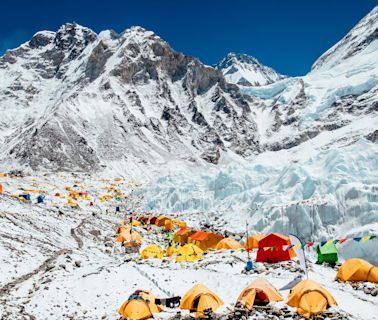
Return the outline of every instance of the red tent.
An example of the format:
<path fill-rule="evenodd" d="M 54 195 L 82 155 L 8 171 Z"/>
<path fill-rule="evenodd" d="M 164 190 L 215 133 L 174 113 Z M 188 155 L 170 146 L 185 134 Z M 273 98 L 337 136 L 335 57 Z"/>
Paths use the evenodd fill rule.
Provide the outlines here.
<path fill-rule="evenodd" d="M 158 217 L 154 216 L 152 217 L 151 217 L 149 222 L 151 225 L 155 225 L 157 218 Z"/>
<path fill-rule="evenodd" d="M 290 245 L 290 239 L 282 234 L 276 233 L 272 233 L 259 241 L 259 249 L 257 253 L 256 262 L 264 262 L 275 263 L 275 262 L 291 260 L 295 256 L 295 252 L 292 249 L 288 250 L 283 250 L 288 248 L 282 248 L 282 246 Z M 272 249 L 267 249 L 267 247 L 275 247 Z"/>

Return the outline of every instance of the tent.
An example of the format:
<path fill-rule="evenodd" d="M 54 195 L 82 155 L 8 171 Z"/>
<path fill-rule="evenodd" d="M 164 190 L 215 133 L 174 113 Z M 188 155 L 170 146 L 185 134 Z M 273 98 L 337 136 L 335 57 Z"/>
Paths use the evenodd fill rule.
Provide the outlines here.
<path fill-rule="evenodd" d="M 250 236 L 249 236 L 244 246 L 245 248 L 250 250 L 251 249 L 257 249 L 259 246 L 259 241 L 265 237 L 265 235 L 261 234 L 254 234 Z"/>
<path fill-rule="evenodd" d="M 156 225 L 160 227 L 164 227 L 165 225 L 165 221 L 170 218 L 168 218 L 163 215 L 160 216 L 156 219 L 155 224 Z"/>
<path fill-rule="evenodd" d="M 174 227 L 174 223 L 171 219 L 167 219 L 166 221 L 165 219 L 164 226 L 165 231 L 172 231 Z"/>
<path fill-rule="evenodd" d="M 45 196 L 43 195 L 39 195 L 37 198 L 37 203 L 40 204 L 38 203 L 43 203 L 45 198 Z"/>
<path fill-rule="evenodd" d="M 3 193 L 3 186 L 0 182 L 0 193 Z"/>
<path fill-rule="evenodd" d="M 155 296 L 151 292 L 147 291 L 137 290 L 122 304 L 118 312 L 121 316 L 127 319 L 134 320 L 140 320 L 152 318 L 154 313 L 158 313 L 162 311 L 161 307 L 155 304 Z"/>
<path fill-rule="evenodd" d="M 317 259 L 317 263 L 321 263 L 325 262 L 333 264 L 336 264 L 338 261 L 338 252 L 334 243 L 332 241 L 328 243 L 328 242 L 323 245 L 319 244 L 316 248 L 318 258 Z"/>
<path fill-rule="evenodd" d="M 155 244 L 151 244 L 142 250 L 141 255 L 144 259 L 155 258 L 162 259 L 164 255 L 164 253 L 163 249 L 159 246 Z"/>
<path fill-rule="evenodd" d="M 169 257 L 176 253 L 177 253 L 176 245 L 174 241 L 173 240 L 171 244 L 166 250 L 166 256 Z"/>
<path fill-rule="evenodd" d="M 130 246 L 137 245 L 135 246 L 140 246 L 143 241 L 143 238 L 137 231 L 129 229 L 127 231 L 125 230 L 119 234 L 115 241 L 118 242 L 126 242 L 125 246 L 132 245 Z"/>
<path fill-rule="evenodd" d="M 189 238 L 189 242 L 194 244 L 200 248 L 205 251 L 209 249 L 215 249 L 216 246 L 224 237 L 218 234 L 201 231 L 197 231 L 196 233 L 192 234 Z"/>
<path fill-rule="evenodd" d="M 216 250 L 227 249 L 233 249 L 235 250 L 243 248 L 243 246 L 237 241 L 231 238 L 225 238 L 218 242 L 218 243 L 215 248 Z"/>
<path fill-rule="evenodd" d="M 374 266 L 365 260 L 361 259 L 353 258 L 355 259 L 350 259 L 344 262 L 337 272 L 336 278 L 337 278 L 343 281 L 367 281 L 371 282 L 378 283 L 378 266 Z"/>
<path fill-rule="evenodd" d="M 330 293 L 318 283 L 311 280 L 303 280 L 293 288 L 289 294 L 287 305 L 297 308 L 298 313 L 307 318 L 320 313 L 328 309 L 330 306 L 337 305 L 336 301 Z"/>
<path fill-rule="evenodd" d="M 182 228 L 175 233 L 173 237 L 173 240 L 177 243 L 181 243 L 179 244 L 184 245 L 189 242 L 188 241 L 190 236 L 195 233 L 195 231 L 189 228 L 185 227 L 186 228 Z"/>
<path fill-rule="evenodd" d="M 195 245 L 191 244 L 186 244 L 183 246 L 178 248 L 176 254 L 176 262 L 191 262 L 202 259 L 203 257 L 203 252 L 200 248 Z"/>
<path fill-rule="evenodd" d="M 256 262 L 264 262 L 275 263 L 280 261 L 284 261 L 291 260 L 291 258 L 295 256 L 295 253 L 293 249 L 285 250 L 284 246 L 288 246 L 291 244 L 289 238 L 281 234 L 277 233 L 272 233 L 259 241 L 259 249 L 257 253 Z"/>
<path fill-rule="evenodd" d="M 30 201 L 31 199 L 30 194 L 20 194 L 19 196 L 20 198 L 24 198 L 25 200 Z"/>
<path fill-rule="evenodd" d="M 189 310 L 192 312 L 196 312 L 196 317 L 200 318 L 204 316 L 204 311 L 210 309 L 215 312 L 218 308 L 224 304 L 221 298 L 219 297 L 207 287 L 201 284 L 196 284 L 187 292 L 181 300 L 180 309 L 184 309 Z"/>
<path fill-rule="evenodd" d="M 149 222 L 151 225 L 155 225 L 157 220 L 157 218 L 158 217 L 154 216 L 150 218 Z"/>
<path fill-rule="evenodd" d="M 261 304 L 265 305 L 271 302 L 276 302 L 284 300 L 279 293 L 273 286 L 273 285 L 266 280 L 261 278 L 255 280 L 244 289 L 239 296 L 237 301 L 249 310 L 252 310 L 254 304 L 261 305 Z"/>

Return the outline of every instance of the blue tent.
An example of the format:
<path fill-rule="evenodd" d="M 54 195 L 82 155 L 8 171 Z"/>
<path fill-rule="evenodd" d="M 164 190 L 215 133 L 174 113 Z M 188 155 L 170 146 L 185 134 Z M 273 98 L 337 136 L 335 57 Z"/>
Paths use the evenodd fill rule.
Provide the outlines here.
<path fill-rule="evenodd" d="M 19 196 L 24 198 L 26 200 L 30 201 L 31 200 L 30 195 L 31 194 L 20 194 Z"/>
<path fill-rule="evenodd" d="M 37 203 L 40 204 L 38 203 L 43 203 L 45 198 L 45 196 L 43 195 L 39 195 L 37 198 Z"/>

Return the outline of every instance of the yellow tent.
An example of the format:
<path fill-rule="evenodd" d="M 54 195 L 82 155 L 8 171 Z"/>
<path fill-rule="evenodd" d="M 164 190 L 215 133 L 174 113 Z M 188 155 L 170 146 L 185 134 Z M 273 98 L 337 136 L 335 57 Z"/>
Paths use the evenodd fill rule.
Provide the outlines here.
<path fill-rule="evenodd" d="M 290 306 L 297 308 L 298 313 L 307 318 L 312 316 L 323 312 L 331 306 L 338 305 L 333 297 L 325 288 L 321 287 L 318 283 L 311 280 L 303 280 L 299 283 L 291 290 L 287 304 Z"/>
<path fill-rule="evenodd" d="M 166 256 L 169 257 L 176 253 L 177 252 L 174 240 L 171 245 L 166 249 Z"/>
<path fill-rule="evenodd" d="M 261 234 L 252 234 L 247 240 L 244 246 L 247 249 L 254 249 L 259 248 L 259 241 L 265 237 L 265 235 Z"/>
<path fill-rule="evenodd" d="M 137 290 L 130 296 L 128 300 L 123 303 L 118 311 L 120 315 L 126 319 L 135 320 L 141 320 L 146 319 L 153 318 L 153 314 L 161 312 L 162 308 L 155 304 L 155 296 L 151 292 L 147 291 Z"/>
<path fill-rule="evenodd" d="M 7 175 L 7 173 L 0 172 L 0 177 L 6 177 Z"/>
<path fill-rule="evenodd" d="M 339 269 L 336 277 L 343 281 L 367 281 L 371 282 L 378 283 L 378 266 L 374 266 L 365 260 L 356 258 L 345 261 Z"/>
<path fill-rule="evenodd" d="M 241 244 L 237 241 L 231 238 L 225 238 L 218 242 L 218 243 L 215 248 L 216 250 L 227 249 L 235 249 L 235 250 L 243 248 Z"/>
<path fill-rule="evenodd" d="M 253 310 L 253 304 L 264 305 L 271 302 L 275 302 L 282 301 L 283 299 L 279 292 L 275 289 L 271 283 L 264 279 L 260 278 L 254 281 L 245 288 L 241 293 L 238 298 L 238 302 L 249 310 Z"/>
<path fill-rule="evenodd" d="M 203 250 L 193 244 L 187 244 L 185 245 L 181 247 L 181 246 L 177 249 L 176 258 L 176 262 L 191 262 L 202 259 L 203 257 Z"/>
<path fill-rule="evenodd" d="M 207 287 L 201 284 L 196 284 L 187 292 L 181 300 L 180 309 L 186 309 L 192 312 L 196 312 L 196 317 L 200 318 L 204 316 L 203 311 L 208 309 L 212 309 L 215 312 L 218 308 L 224 304 L 221 298 L 219 297 Z"/>
<path fill-rule="evenodd" d="M 151 244 L 142 250 L 141 256 L 145 259 L 154 258 L 162 259 L 164 255 L 164 253 L 163 249 L 159 246 L 155 244 Z"/>

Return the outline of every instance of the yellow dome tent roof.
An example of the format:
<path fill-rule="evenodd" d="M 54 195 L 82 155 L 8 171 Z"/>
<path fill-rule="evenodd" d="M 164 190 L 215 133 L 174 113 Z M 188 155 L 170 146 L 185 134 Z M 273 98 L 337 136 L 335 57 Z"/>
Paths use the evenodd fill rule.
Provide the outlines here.
<path fill-rule="evenodd" d="M 244 246 L 247 249 L 252 249 L 259 248 L 259 241 L 265 237 L 265 235 L 261 234 L 252 234 L 247 240 Z"/>
<path fill-rule="evenodd" d="M 218 242 L 218 243 L 215 248 L 216 250 L 227 249 L 235 249 L 235 250 L 243 248 L 243 246 L 237 241 L 231 238 L 225 238 Z"/>
<path fill-rule="evenodd" d="M 326 310 L 333 305 L 337 305 L 336 301 L 330 293 L 316 282 L 311 280 L 303 280 L 299 283 L 291 290 L 287 304 L 290 306 L 297 308 L 298 313 L 307 318 L 317 314 L 321 313 Z"/>
<path fill-rule="evenodd" d="M 176 254 L 176 262 L 191 262 L 202 259 L 203 257 L 203 250 L 193 244 L 186 244 L 183 246 L 178 248 Z"/>
<path fill-rule="evenodd" d="M 339 269 L 336 277 L 343 281 L 367 281 L 371 282 L 378 283 L 378 266 L 374 266 L 365 260 L 356 258 L 345 261 Z"/>
<path fill-rule="evenodd" d="M 275 289 L 271 283 L 264 279 L 260 278 L 254 281 L 247 286 L 241 293 L 238 298 L 238 302 L 240 303 L 248 309 L 252 311 L 254 303 L 260 303 L 266 304 L 270 302 L 275 302 L 282 301 L 283 299 L 279 292 Z"/>
<path fill-rule="evenodd" d="M 151 258 L 155 258 L 162 259 L 164 255 L 164 253 L 163 249 L 159 246 L 155 244 L 150 244 L 142 250 L 141 254 L 142 258 L 147 259 Z"/>
<path fill-rule="evenodd" d="M 155 296 L 151 292 L 147 291 L 138 290 L 133 293 L 129 298 L 129 299 L 122 304 L 118 312 L 122 316 L 128 319 L 133 320 L 140 320 L 152 318 L 154 313 L 158 313 L 162 310 L 159 306 L 155 304 Z"/>
<path fill-rule="evenodd" d="M 180 309 L 186 309 L 192 312 L 196 312 L 196 317 L 200 318 L 204 316 L 203 311 L 208 309 L 212 309 L 215 312 L 218 308 L 224 304 L 221 298 L 204 285 L 202 284 L 196 284 L 187 292 L 181 300 Z"/>

